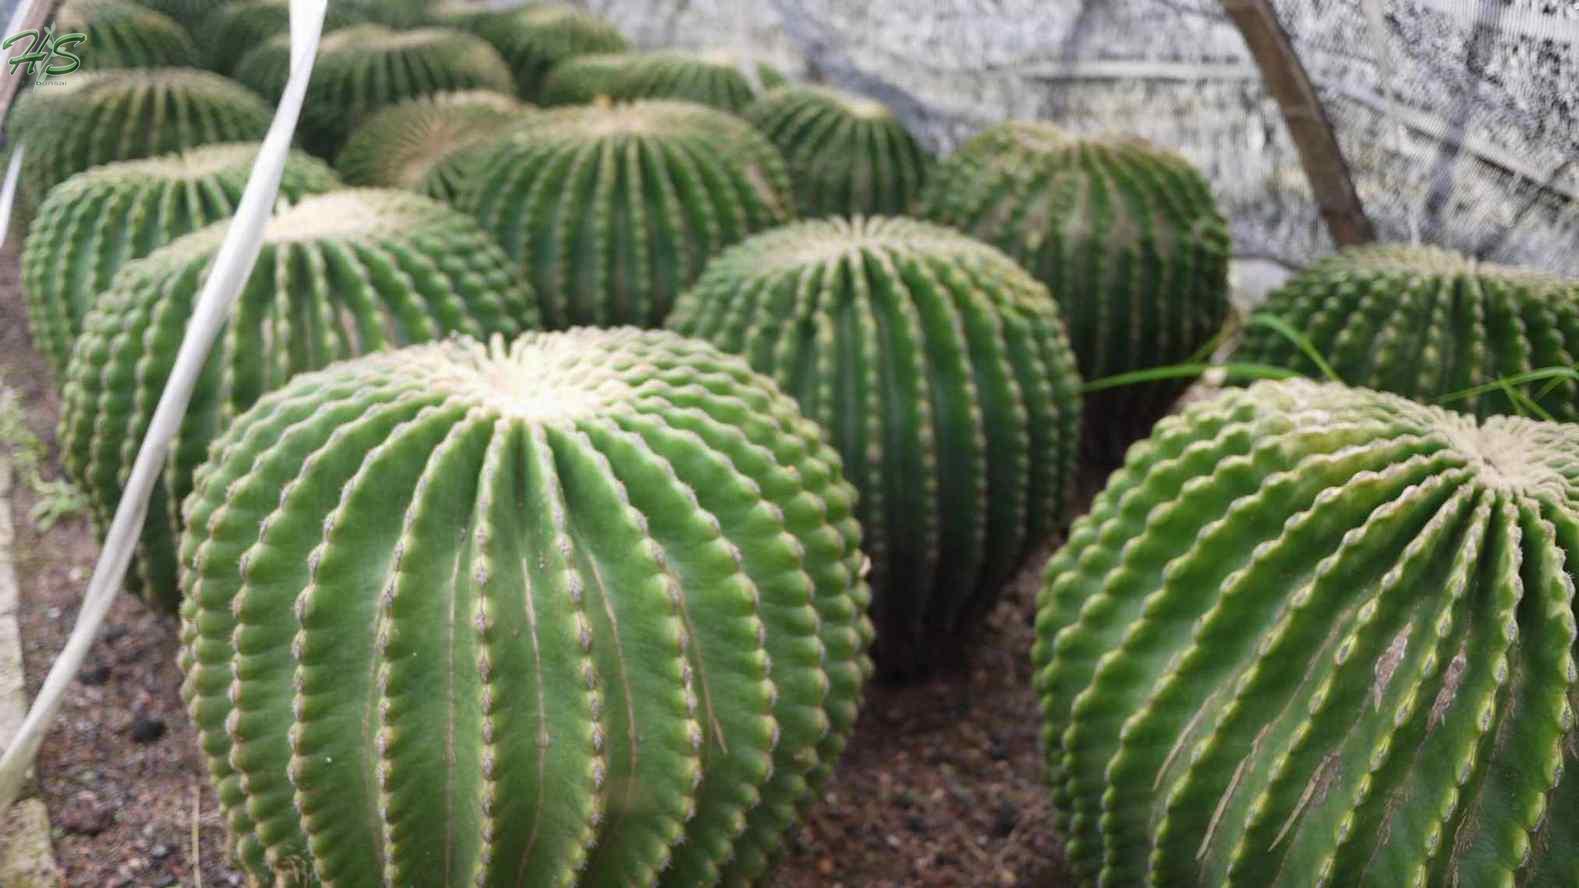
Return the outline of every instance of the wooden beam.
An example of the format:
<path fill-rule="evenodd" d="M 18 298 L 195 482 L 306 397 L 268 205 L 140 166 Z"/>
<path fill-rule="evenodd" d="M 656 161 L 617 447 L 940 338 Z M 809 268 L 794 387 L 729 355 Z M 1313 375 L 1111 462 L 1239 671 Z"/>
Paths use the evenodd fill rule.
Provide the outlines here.
<path fill-rule="evenodd" d="M 1256 63 L 1267 88 L 1277 102 L 1309 182 L 1321 216 L 1333 240 L 1342 247 L 1376 241 L 1375 227 L 1366 215 L 1331 124 L 1302 63 L 1269 0 L 1222 0 L 1223 7 L 1240 31 Z"/>

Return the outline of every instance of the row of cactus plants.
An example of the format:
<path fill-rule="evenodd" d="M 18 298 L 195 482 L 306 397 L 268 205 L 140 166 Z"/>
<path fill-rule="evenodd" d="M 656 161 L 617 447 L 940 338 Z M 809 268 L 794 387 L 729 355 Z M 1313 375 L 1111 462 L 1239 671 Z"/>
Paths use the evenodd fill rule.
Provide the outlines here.
<path fill-rule="evenodd" d="M 1178 158 L 1128 140 L 1076 140 L 1043 126 L 998 127 L 936 166 L 871 108 L 825 92 L 790 86 L 736 106 L 762 133 L 722 112 L 670 101 L 539 112 L 494 106 L 497 137 L 462 138 L 445 100 L 421 99 L 381 115 L 383 131 L 420 133 L 386 159 L 375 134 L 341 157 L 347 179 L 428 192 L 477 216 L 387 191 L 309 196 L 280 220 L 194 415 L 139 561 L 150 593 L 182 586 L 185 688 L 243 866 L 259 879 L 610 883 L 690 885 L 757 880 L 850 732 L 871 645 L 888 674 L 921 673 L 957 649 L 1029 546 L 1062 523 L 1082 415 L 1081 379 L 1181 360 L 1214 339 L 1226 315 L 1227 231 L 1201 178 Z M 1519 419 L 1476 419 L 1338 385 L 1286 382 L 1232 392 L 1162 423 L 1137 447 L 1047 567 L 1034 654 L 1058 821 L 1079 879 L 1095 884 L 1250 884 L 1297 872 L 1296 883 L 1571 884 L 1578 873 L 1560 813 L 1572 809 L 1572 576 L 1565 560 L 1576 515 L 1570 427 Z M 1343 255 L 1274 296 L 1271 309 L 1310 333 L 1348 381 L 1457 400 L 1480 416 L 1527 403 L 1566 419 L 1572 382 L 1561 375 L 1522 402 L 1491 381 L 1568 362 L 1572 285 L 1422 250 Z M 78 282 L 73 310 L 90 318 L 67 371 L 68 437 L 109 496 L 215 235 L 201 231 L 138 260 L 186 223 L 161 222 L 150 235 L 111 225 L 124 268 L 101 298 Z M 1097 453 L 1110 456 L 1170 404 L 1178 388 L 1163 383 L 1083 406 Z M 288 376 L 399 342 L 586 323 L 660 325 L 676 333 L 582 330 L 409 348 Z M 1305 369 L 1310 356 L 1255 326 L 1240 354 Z M 527 66 L 492 39 L 534 100 L 555 82 L 541 45 Z M 377 80 L 348 56 L 346 90 Z M 782 227 L 797 205 L 832 219 Z M 418 737 L 437 722 L 451 739 L 441 751 Z M 878 216 L 914 209 L 934 224 Z M 347 705 L 340 681 L 368 689 Z M 1389 347 L 1355 348 L 1373 330 Z"/>

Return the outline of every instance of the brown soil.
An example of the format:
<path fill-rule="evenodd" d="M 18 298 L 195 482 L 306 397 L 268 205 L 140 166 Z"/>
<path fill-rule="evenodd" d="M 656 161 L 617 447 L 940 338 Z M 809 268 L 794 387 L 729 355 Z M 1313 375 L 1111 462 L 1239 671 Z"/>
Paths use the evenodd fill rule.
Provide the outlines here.
<path fill-rule="evenodd" d="M 788 888 L 893 888 L 897 886 L 1059 886 L 1067 883 L 1052 825 L 1037 738 L 1041 718 L 1029 681 L 1036 575 L 1029 571 L 1011 585 L 978 641 L 974 662 L 964 671 L 905 688 L 871 687 L 856 734 L 820 802 L 794 837 L 772 884 Z M 116 604 L 39 755 L 37 787 L 49 810 L 56 853 L 69 886 L 193 886 L 196 859 L 204 886 L 242 884 L 224 860 L 224 831 L 179 694 L 177 623 L 124 596 Z M 22 600 L 20 614 L 28 692 L 34 695 L 77 618 L 78 601 L 98 551 L 92 529 L 80 518 L 39 533 L 27 519 L 34 497 L 20 487 L 14 503 Z M 13 246 L 0 255 L 0 378 L 21 392 L 30 421 L 41 438 L 52 443 L 59 404 L 48 367 L 28 341 Z M 194 819 L 200 840 L 194 854 Z"/>

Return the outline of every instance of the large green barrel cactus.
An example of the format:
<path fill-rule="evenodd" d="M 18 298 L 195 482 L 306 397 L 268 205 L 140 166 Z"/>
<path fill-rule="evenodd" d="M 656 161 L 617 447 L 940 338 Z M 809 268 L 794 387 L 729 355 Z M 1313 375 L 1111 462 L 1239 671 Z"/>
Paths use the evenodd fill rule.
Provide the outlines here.
<path fill-rule="evenodd" d="M 932 159 L 883 104 L 826 87 L 812 86 L 785 86 L 771 91 L 745 108 L 742 115 L 767 136 L 784 155 L 794 185 L 798 208 L 805 215 L 893 215 L 907 212 L 924 183 Z"/>
<path fill-rule="evenodd" d="M 432 200 L 404 192 L 350 190 L 308 197 L 274 218 L 267 228 L 262 252 L 228 324 L 210 356 L 150 506 L 132 582 L 155 604 L 173 610 L 177 600 L 175 541 L 179 532 L 179 503 L 191 489 L 193 470 L 206 454 L 210 441 L 263 393 L 282 386 L 293 374 L 390 346 L 435 339 L 456 332 L 472 335 L 512 333 L 535 325 L 535 311 L 516 267 L 471 219 Z M 175 357 L 204 280 L 228 226 L 220 223 L 192 234 L 123 267 L 87 317 L 67 369 L 59 437 L 66 470 L 88 495 L 101 528 L 107 526 Z"/>
<path fill-rule="evenodd" d="M 544 104 L 563 104 L 589 101 L 600 96 L 616 99 L 669 99 L 689 101 L 730 112 L 739 112 L 757 97 L 753 86 L 740 69 L 741 59 L 726 51 L 691 52 L 668 50 L 652 52 L 623 54 L 623 58 L 605 55 L 567 60 L 552 71 L 543 90 Z M 766 66 L 758 66 L 764 85 L 780 85 L 783 77 Z"/>
<path fill-rule="evenodd" d="M 910 677 L 957 660 L 970 634 L 1028 550 L 1062 523 L 1079 439 L 1080 382 L 1057 307 L 1043 287 L 1000 252 L 955 232 L 911 219 L 859 219 L 807 221 L 756 236 L 720 255 L 678 303 L 668 325 L 742 355 L 798 399 L 804 411 L 827 427 L 861 496 L 859 513 L 870 555 L 879 666 L 894 677 Z"/>
<path fill-rule="evenodd" d="M 477 34 L 495 47 L 508 63 L 513 73 L 518 95 L 529 101 L 539 101 L 544 78 L 555 65 L 567 59 L 585 54 L 624 52 L 628 47 L 627 41 L 611 23 L 591 13 L 560 4 L 531 4 L 523 8 L 491 12 L 456 12 L 439 19 Z"/>
<path fill-rule="evenodd" d="M 33 340 L 59 375 L 64 369 L 82 322 L 98 294 L 108 289 L 115 273 L 123 266 L 188 233 L 231 216 L 239 203 L 258 151 L 256 142 L 205 146 L 158 157 L 105 164 L 76 175 L 50 191 L 31 224 L 21 257 L 21 273 Z M 338 180 L 325 164 L 297 151 L 288 158 L 280 184 L 280 195 L 288 200 L 338 187 Z"/>
<path fill-rule="evenodd" d="M 56 34 L 81 33 L 87 38 L 74 51 L 80 60 L 82 70 L 113 68 L 150 68 L 190 65 L 195 63 L 198 52 L 185 28 L 167 16 L 126 0 L 67 0 L 57 11 L 53 25 Z"/>
<path fill-rule="evenodd" d="M 243 58 L 256 47 L 279 35 L 288 33 L 290 0 L 235 0 L 219 5 L 198 20 L 192 29 L 202 46 L 205 66 L 222 73 L 231 74 Z M 358 14 L 361 10 L 337 0 L 327 8 L 324 24 L 325 31 L 365 22 L 366 18 Z"/>
<path fill-rule="evenodd" d="M 583 324 L 656 326 L 661 323 L 680 291 L 694 281 L 712 254 L 756 231 L 789 221 L 794 205 L 781 157 L 771 145 L 740 118 L 686 102 L 640 102 L 612 107 L 589 106 L 551 110 L 532 115 L 494 148 L 463 200 L 513 256 L 524 263 L 542 302 L 546 324 L 554 328 Z"/>
<path fill-rule="evenodd" d="M 338 29 L 322 39 L 302 116 L 301 143 L 311 152 L 329 159 L 336 155 L 353 128 L 372 112 L 407 99 L 434 93 L 482 89 L 509 93 L 512 89 L 510 73 L 503 59 L 488 44 L 473 35 L 438 27 L 399 32 L 376 23 Z M 289 33 L 276 36 L 247 55 L 238 66 L 235 76 L 266 96 L 278 99 L 289 76 Z"/>
<path fill-rule="evenodd" d="M 983 132 L 936 166 L 920 201 L 922 216 L 961 229 L 1004 249 L 1047 285 L 1063 308 L 1083 376 L 1089 380 L 1188 361 L 1219 332 L 1227 316 L 1230 239 L 1205 179 L 1180 156 L 1129 137 L 1073 138 L 1044 122 L 1006 122 Z M 1187 385 L 1187 381 L 1124 386 L 1094 394 L 1088 401 L 1087 417 L 1094 453 L 1110 455 L 1147 430 Z"/>
<path fill-rule="evenodd" d="M 75 73 L 48 87 L 27 91 L 18 102 L 9 123 L 12 137 L 26 147 L 21 175 L 23 194 L 29 207 L 36 207 L 50 188 L 77 173 L 104 163 L 155 156 L 207 144 L 262 140 L 272 119 L 272 109 L 256 94 L 237 83 L 209 72 L 185 68 L 159 68 Z"/>
<path fill-rule="evenodd" d="M 843 749 L 870 666 L 854 492 L 840 476 L 837 456 L 789 399 L 737 359 L 666 332 L 625 329 L 526 335 L 510 345 L 452 341 L 344 363 L 275 391 L 224 433 L 187 504 L 189 529 L 183 540 L 183 686 L 242 867 L 261 884 L 694 887 L 755 882 Z"/>
<path fill-rule="evenodd" d="M 337 160 L 337 168 L 349 184 L 401 188 L 423 193 L 451 204 L 457 202 L 496 138 L 523 119 L 529 109 L 511 96 L 489 91 L 469 91 L 420 97 L 376 112 L 352 133 Z"/>
<path fill-rule="evenodd" d="M 1037 619 L 1036 684 L 1045 712 L 1048 763 L 1069 863 L 1084 884 L 1196 886 L 1571 886 L 1579 883 L 1579 732 L 1571 705 L 1576 693 L 1574 583 L 1579 563 L 1579 427 L 1510 417 L 1481 420 L 1382 393 L 1294 379 L 1232 391 L 1160 422 L 1151 438 L 1137 445 L 1048 566 Z"/>
<path fill-rule="evenodd" d="M 622 95 L 621 81 L 627 74 L 633 60 L 641 57 L 631 52 L 580 54 L 555 65 L 544 79 L 539 94 L 540 105 L 549 106 L 588 104 Z"/>
<path fill-rule="evenodd" d="M 1316 263 L 1273 292 L 1256 313 L 1279 318 L 1302 333 L 1344 382 L 1393 392 L 1427 402 L 1538 369 L 1573 366 L 1579 353 L 1579 283 L 1525 270 L 1478 262 L 1437 248 L 1390 245 L 1352 248 Z M 1251 325 L 1235 359 L 1289 367 L 1310 375 L 1319 372 L 1311 358 L 1288 338 L 1267 327 Z M 1579 421 L 1579 385 L 1566 378 L 1521 389 L 1556 420 Z M 1488 390 L 1444 405 L 1482 416 L 1521 412 L 1505 390 L 1493 386 Z"/>

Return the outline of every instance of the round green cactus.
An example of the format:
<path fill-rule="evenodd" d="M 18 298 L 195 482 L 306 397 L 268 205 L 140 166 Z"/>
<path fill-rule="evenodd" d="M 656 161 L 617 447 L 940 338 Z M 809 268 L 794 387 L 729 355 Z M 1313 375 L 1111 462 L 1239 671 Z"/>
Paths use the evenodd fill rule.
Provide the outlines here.
<path fill-rule="evenodd" d="M 354 127 L 372 112 L 407 99 L 435 93 L 471 90 L 513 91 L 510 73 L 503 59 L 482 39 L 456 30 L 433 28 L 399 32 L 376 23 L 338 29 L 323 38 L 302 115 L 301 143 L 311 152 L 328 159 L 335 156 Z M 277 36 L 248 54 L 238 65 L 236 76 L 269 98 L 279 98 L 289 75 L 289 33 Z"/>
<path fill-rule="evenodd" d="M 205 66 L 222 73 L 230 74 L 251 50 L 279 35 L 288 33 L 290 0 L 237 0 L 219 5 L 201 18 L 193 31 L 204 47 Z M 324 24 L 325 31 L 367 22 L 365 18 L 357 15 L 342 2 L 334 2 L 327 9 Z"/>
<path fill-rule="evenodd" d="M 197 22 L 220 6 L 227 5 L 237 0 L 134 0 L 137 4 L 165 15 L 178 23 L 188 23 Z"/>
<path fill-rule="evenodd" d="M 785 86 L 771 91 L 744 109 L 743 116 L 768 137 L 783 153 L 794 185 L 798 208 L 805 215 L 889 215 L 906 213 L 923 185 L 932 160 L 928 154 L 881 103 L 820 86 Z"/>
<path fill-rule="evenodd" d="M 422 193 L 448 203 L 456 203 L 495 139 L 523 119 L 529 107 L 504 94 L 486 91 L 437 94 L 413 99 L 375 113 L 353 132 L 337 161 L 337 168 L 349 184 L 402 188 Z"/>
<path fill-rule="evenodd" d="M 1043 122 L 1011 122 L 986 130 L 936 167 L 920 200 L 923 217 L 959 228 L 1002 248 L 1047 285 L 1064 310 L 1083 376 L 1089 380 L 1188 361 L 1220 332 L 1228 313 L 1229 234 L 1204 178 L 1181 157 L 1130 137 L 1076 139 Z M 1119 387 L 1093 394 L 1086 402 L 1092 454 L 1112 456 L 1135 437 L 1143 436 L 1189 382 L 1180 380 Z"/>
<path fill-rule="evenodd" d="M 272 120 L 272 110 L 258 95 L 239 84 L 209 72 L 184 68 L 159 68 L 74 73 L 46 89 L 30 90 L 19 99 L 10 122 L 12 136 L 26 148 L 21 173 L 23 195 L 29 207 L 36 207 L 51 188 L 78 172 L 109 162 L 151 157 L 207 144 L 262 140 Z"/>
<path fill-rule="evenodd" d="M 477 336 L 535 326 L 535 308 L 515 266 L 471 219 L 434 201 L 406 192 L 349 190 L 308 197 L 270 221 L 260 256 L 226 330 L 215 344 L 150 505 L 133 582 L 157 606 L 173 609 L 178 599 L 175 544 L 181 499 L 192 489 L 192 475 L 215 435 L 261 395 L 282 385 L 294 374 L 389 346 L 435 339 L 456 332 Z M 101 527 L 106 528 L 170 370 L 209 267 L 228 227 L 221 223 L 189 235 L 123 268 L 86 318 L 66 373 L 60 438 L 65 468 L 88 496 Z"/>
<path fill-rule="evenodd" d="M 580 105 L 623 95 L 622 81 L 632 64 L 641 55 L 623 52 L 580 54 L 556 64 L 544 78 L 538 95 L 542 106 Z"/>
<path fill-rule="evenodd" d="M 58 374 L 63 372 L 85 315 L 121 267 L 190 232 L 231 216 L 238 205 L 258 151 L 257 143 L 233 143 L 196 148 L 159 157 L 105 164 L 75 175 L 49 192 L 30 227 L 21 258 L 21 273 L 33 339 Z M 280 184 L 280 196 L 290 200 L 336 188 L 340 183 L 326 165 L 297 151 L 289 157 Z"/>
<path fill-rule="evenodd" d="M 1477 262 L 1440 248 L 1395 246 L 1354 247 L 1310 266 L 1272 294 L 1256 313 L 1281 319 L 1302 333 L 1344 382 L 1395 393 L 1428 402 L 1537 370 L 1573 366 L 1579 353 L 1579 281 L 1565 280 L 1531 271 Z M 1234 359 L 1283 366 L 1311 375 L 1320 371 L 1302 349 L 1270 328 L 1251 324 Z M 1579 420 L 1579 384 L 1565 377 L 1521 388 L 1525 395 L 1553 418 L 1567 422 Z M 1488 390 L 1448 401 L 1443 405 L 1481 416 L 1522 412 L 1506 390 L 1490 384 Z"/>
<path fill-rule="evenodd" d="M 767 867 L 786 830 L 818 790 L 850 731 L 870 664 L 854 492 L 840 476 L 837 456 L 789 399 L 735 358 L 666 332 L 623 329 L 525 335 L 509 346 L 456 340 L 343 363 L 269 395 L 224 433 L 186 506 L 183 687 L 243 868 L 263 884 L 285 872 L 313 873 L 313 884 L 671 886 L 754 883 Z"/>
<path fill-rule="evenodd" d="M 560 4 L 535 4 L 521 8 L 491 12 L 462 11 L 440 19 L 473 32 L 493 45 L 510 65 L 519 96 L 530 101 L 539 101 L 544 80 L 551 68 L 568 58 L 593 53 L 618 53 L 628 49 L 628 42 L 613 25 L 596 15 Z"/>
<path fill-rule="evenodd" d="M 53 26 L 56 34 L 81 33 L 87 38 L 75 52 L 80 58 L 82 70 L 114 68 L 152 68 L 193 64 L 198 54 L 191 37 L 181 25 L 167 16 L 134 3 L 121 0 L 67 0 L 57 11 Z"/>
<path fill-rule="evenodd" d="M 1294 379 L 1234 390 L 1160 422 L 1151 438 L 1137 445 L 1049 564 L 1039 606 L 1034 656 L 1051 780 L 1070 865 L 1084 884 L 1198 886 L 1337 885 L 1574 885 L 1579 878 L 1579 834 L 1568 816 L 1579 809 L 1578 735 L 1570 702 L 1576 689 L 1574 585 L 1579 556 L 1579 427 L 1510 417 L 1480 420 L 1383 393 Z"/>
<path fill-rule="evenodd" d="M 695 280 L 712 254 L 754 232 L 789 221 L 794 204 L 780 155 L 764 138 L 739 118 L 690 103 L 653 101 L 610 107 L 586 106 L 551 110 L 532 115 L 494 147 L 462 201 L 526 268 L 541 299 L 546 323 L 553 329 L 577 325 L 659 325 L 682 290 Z"/>
<path fill-rule="evenodd" d="M 952 663 L 1028 550 L 1062 523 L 1079 440 L 1080 381 L 1057 307 L 1044 288 L 999 251 L 948 229 L 906 219 L 810 220 L 764 233 L 720 254 L 676 306 L 668 326 L 740 354 L 796 397 L 806 413 L 829 429 L 851 481 L 861 493 L 859 514 L 871 559 L 878 664 L 889 675 L 906 678 Z"/>

